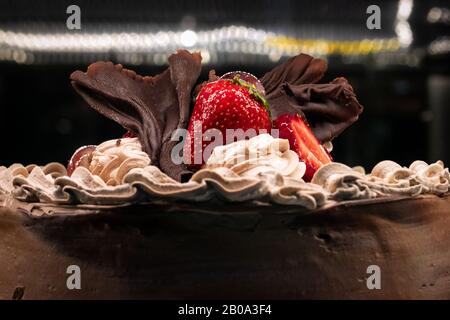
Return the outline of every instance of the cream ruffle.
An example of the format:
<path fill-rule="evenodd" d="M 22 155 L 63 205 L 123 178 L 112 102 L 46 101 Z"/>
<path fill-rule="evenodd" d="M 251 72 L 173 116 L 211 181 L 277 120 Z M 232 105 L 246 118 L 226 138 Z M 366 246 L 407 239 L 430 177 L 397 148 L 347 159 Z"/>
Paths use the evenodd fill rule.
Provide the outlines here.
<path fill-rule="evenodd" d="M 78 203 L 111 205 L 163 199 L 196 202 L 204 202 L 217 199 L 229 202 L 238 202 L 255 201 L 285 205 L 295 205 L 311 209 L 319 208 L 329 202 L 359 199 L 366 199 L 399 195 L 408 196 L 416 196 L 422 194 L 433 194 L 440 195 L 448 192 L 450 178 L 448 169 L 439 161 L 429 165 L 422 161 L 415 161 L 408 169 L 390 161 L 383 161 L 374 167 L 370 174 L 364 174 L 360 168 L 356 170 L 339 163 L 331 163 L 324 166 L 315 174 L 311 184 L 273 171 L 261 172 L 252 177 L 240 175 L 227 167 L 206 168 L 199 171 L 186 183 L 179 183 L 162 172 L 155 166 L 147 166 L 143 168 L 134 168 L 127 173 L 119 185 L 111 186 L 98 176 L 83 167 L 78 167 L 70 177 L 66 176 L 65 168 L 60 164 L 52 163 L 44 167 L 15 165 L 8 168 L 0 166 L 0 193 L 10 193 L 19 200 L 33 202 L 37 201 L 46 203 L 67 204 Z"/>
<path fill-rule="evenodd" d="M 416 196 L 420 194 L 433 194 L 440 195 L 448 192 L 450 178 L 448 168 L 445 168 L 443 162 L 439 161 L 430 165 L 423 161 L 416 161 L 411 164 L 409 168 L 403 167 L 392 161 L 387 160 L 379 163 L 375 166 L 370 174 L 366 175 L 363 170 L 359 167 L 353 169 L 345 165 L 338 163 L 331 163 L 320 168 L 315 174 L 311 182 L 319 185 L 329 192 L 329 199 L 339 201 L 357 199 L 366 199 L 396 195 L 411 196 Z"/>
<path fill-rule="evenodd" d="M 15 190 L 14 179 L 23 179 L 27 181 L 33 182 L 35 179 L 35 174 L 33 173 L 34 169 L 38 168 L 40 169 L 36 169 L 44 176 L 46 181 L 44 185 L 45 188 L 49 187 L 53 187 L 53 183 L 55 178 L 67 175 L 66 167 L 59 163 L 53 162 L 41 167 L 33 164 L 26 166 L 21 165 L 23 164 L 14 164 L 9 167 L 0 166 L 0 194 L 7 194 L 11 193 Z"/>
<path fill-rule="evenodd" d="M 200 202 L 208 201 L 215 198 L 230 202 L 240 202 L 256 200 L 287 205 L 297 205 L 312 209 L 323 205 L 326 200 L 326 192 L 319 187 L 277 174 L 262 174 L 254 178 L 242 177 L 227 168 L 204 169 L 197 172 L 188 183 L 180 183 L 172 179 L 163 173 L 155 165 L 146 167 L 133 169 L 125 176 L 122 184 L 115 186 L 109 186 L 102 179 L 83 167 L 78 167 L 71 176 L 61 176 L 54 179 L 40 167 L 35 167 L 30 173 L 25 175 L 19 174 L 12 177 L 11 185 L 9 189 L 16 199 L 23 201 L 37 201 L 46 203 L 69 204 L 73 203 L 94 204 L 116 204 L 137 202 L 147 200 L 169 199 Z"/>

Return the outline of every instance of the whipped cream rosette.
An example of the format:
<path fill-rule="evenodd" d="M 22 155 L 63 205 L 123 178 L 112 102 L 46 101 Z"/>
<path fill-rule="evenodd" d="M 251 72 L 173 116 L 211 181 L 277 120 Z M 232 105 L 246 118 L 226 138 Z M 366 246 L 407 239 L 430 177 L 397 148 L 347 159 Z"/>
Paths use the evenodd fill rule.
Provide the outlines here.
<path fill-rule="evenodd" d="M 151 163 L 149 156 L 143 150 L 138 138 L 123 138 L 121 139 L 111 140 L 104 142 L 97 147 L 92 154 L 92 159 L 89 164 L 89 170 L 93 175 L 97 175 L 108 185 L 117 185 L 122 184 L 123 177 L 132 169 L 145 167 Z"/>
<path fill-rule="evenodd" d="M 268 134 L 261 134 L 251 139 L 239 141 L 231 144 L 215 147 L 205 166 L 207 168 L 225 167 L 241 176 L 248 177 L 254 177 L 261 173 L 276 172 L 286 177 L 301 179 L 305 172 L 305 164 L 300 161 L 296 153 L 290 150 L 288 141 L 284 139 L 276 139 Z"/>

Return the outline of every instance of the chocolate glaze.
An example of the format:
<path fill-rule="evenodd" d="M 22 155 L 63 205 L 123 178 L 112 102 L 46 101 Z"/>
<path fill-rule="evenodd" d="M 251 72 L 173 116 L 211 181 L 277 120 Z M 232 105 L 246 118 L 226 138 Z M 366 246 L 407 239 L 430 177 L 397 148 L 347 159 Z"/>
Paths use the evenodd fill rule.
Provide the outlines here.
<path fill-rule="evenodd" d="M 188 173 L 184 165 L 176 165 L 171 161 L 170 154 L 172 147 L 178 142 L 170 140 L 172 134 L 176 128 L 186 128 L 189 120 L 189 111 L 191 100 L 191 92 L 201 71 L 201 57 L 199 53 L 190 53 L 184 50 L 180 50 L 169 57 L 169 67 L 159 75 L 152 77 L 143 77 L 130 70 L 123 69 L 121 65 L 115 65 L 110 62 L 97 62 L 90 65 L 87 72 L 75 71 L 70 77 L 74 88 L 92 108 L 107 117 L 117 122 L 128 130 L 136 133 L 142 144 L 144 149 L 149 155 L 153 164 L 157 165 L 167 174 L 177 180 L 181 180 L 182 175 Z"/>
<path fill-rule="evenodd" d="M 450 239 L 450 195 L 442 197 L 430 196 L 385 200 L 344 202 L 319 211 L 310 212 L 289 210 L 280 215 L 279 208 L 271 206 L 266 210 L 259 211 L 241 206 L 187 206 L 181 203 L 163 203 L 129 207 L 82 209 L 72 208 L 71 213 L 59 212 L 64 207 L 58 206 L 52 216 L 40 217 L 18 214 L 16 209 L 0 208 L 0 255 L 2 259 L 2 271 L 0 275 L 0 299 L 11 299 L 18 288 L 23 288 L 23 299 L 111 298 L 160 299 L 323 299 L 450 299 L 450 253 L 448 246 Z M 80 266 L 82 273 L 82 290 L 66 290 L 67 266 L 73 264 Z M 378 265 L 381 269 L 381 290 L 369 290 L 366 285 L 368 265 Z"/>
<path fill-rule="evenodd" d="M 270 105 L 273 119 L 284 113 L 300 113 L 305 116 L 317 138 L 322 142 L 331 141 L 350 125 L 356 121 L 363 108 L 357 100 L 352 87 L 345 78 L 338 78 L 327 84 L 320 84 L 316 83 L 323 77 L 327 69 L 325 61 L 301 54 L 288 60 L 267 73 L 260 79 L 266 90 L 266 97 Z"/>

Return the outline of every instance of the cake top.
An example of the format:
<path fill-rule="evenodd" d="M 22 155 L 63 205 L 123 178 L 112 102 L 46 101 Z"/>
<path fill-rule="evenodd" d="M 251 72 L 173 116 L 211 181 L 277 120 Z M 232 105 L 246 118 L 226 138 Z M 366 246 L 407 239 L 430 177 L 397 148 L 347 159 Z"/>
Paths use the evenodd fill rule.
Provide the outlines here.
<path fill-rule="evenodd" d="M 123 126 L 127 133 L 122 138 L 110 140 L 101 144 L 82 147 L 75 152 L 68 166 L 52 163 L 42 167 L 34 165 L 24 166 L 19 164 L 0 168 L 0 193 L 24 202 L 37 202 L 58 205 L 64 204 L 109 205 L 113 206 L 159 200 L 213 203 L 219 201 L 260 204 L 296 205 L 310 210 L 347 200 L 359 200 L 402 196 L 413 197 L 424 194 L 442 195 L 448 193 L 450 177 L 448 170 L 441 161 L 431 164 L 416 160 L 408 168 L 391 161 L 382 161 L 367 174 L 362 168 L 352 168 L 332 160 L 330 153 L 332 148 L 331 141 L 355 121 L 363 110 L 347 80 L 341 77 L 329 83 L 318 83 L 325 73 L 327 67 L 325 61 L 301 54 L 288 60 L 267 73 L 261 79 L 242 71 L 232 71 L 220 77 L 210 70 L 208 80 L 196 86 L 201 70 L 201 54 L 180 50 L 168 58 L 169 67 L 160 74 L 152 77 L 138 75 L 134 72 L 109 62 L 95 62 L 88 67 L 87 72 L 75 71 L 70 77 L 74 88 L 92 108 Z"/>
<path fill-rule="evenodd" d="M 106 205 L 113 206 L 160 200 L 211 203 L 222 201 L 236 203 L 248 202 L 298 206 L 311 210 L 331 205 L 348 200 L 362 200 L 402 196 L 411 197 L 428 194 L 441 195 L 448 193 L 450 177 L 448 169 L 439 161 L 433 164 L 428 164 L 422 161 L 415 161 L 408 167 L 402 167 L 393 161 L 382 161 L 368 174 L 357 168 L 351 168 L 343 164 L 334 162 L 324 165 L 315 173 L 311 182 L 306 182 L 299 178 L 305 171 L 305 166 L 292 151 L 284 139 L 276 139 L 266 133 L 247 140 L 240 141 L 215 149 L 205 166 L 194 174 L 189 181 L 184 183 L 176 181 L 164 173 L 156 166 L 148 164 L 149 158 L 140 150 L 141 146 L 136 138 L 126 138 L 108 141 L 100 145 L 95 151 L 88 167 L 81 165 L 76 168 L 71 176 L 67 175 L 66 168 L 62 164 L 52 163 L 42 167 L 32 165 L 27 167 L 17 164 L 8 168 L 0 166 L 0 194 L 9 195 L 20 201 L 58 205 L 65 204 Z"/>
<path fill-rule="evenodd" d="M 199 93 L 196 97 L 195 105 L 190 118 L 191 102 L 191 93 L 201 72 L 201 57 L 199 53 L 190 53 L 184 50 L 179 50 L 168 58 L 169 67 L 159 75 L 151 77 L 138 75 L 133 71 L 125 69 L 120 65 L 114 65 L 109 62 L 97 62 L 90 65 L 87 72 L 75 71 L 70 77 L 74 88 L 92 108 L 118 123 L 138 137 L 144 151 L 148 153 L 153 164 L 177 181 L 181 181 L 184 175 L 190 176 L 185 161 L 178 163 L 172 159 L 171 154 L 175 146 L 179 141 L 171 139 L 176 129 L 187 129 L 189 121 L 192 133 L 194 120 L 201 118 L 204 131 L 214 128 L 237 129 L 262 129 L 271 130 L 271 122 L 279 116 L 290 113 L 302 115 L 309 123 L 314 134 L 322 143 L 330 141 L 357 120 L 363 108 L 357 100 L 352 88 L 344 78 L 337 78 L 330 83 L 318 84 L 328 68 L 325 61 L 303 54 L 294 57 L 265 74 L 260 80 L 247 74 L 240 72 L 231 74 L 242 78 L 240 84 L 232 87 L 231 81 L 226 81 L 227 87 L 223 88 L 214 72 L 210 72 L 210 78 L 196 89 Z M 211 101 L 206 108 L 201 98 L 206 96 L 210 99 L 217 97 L 219 93 L 226 94 L 240 86 L 244 96 L 248 88 L 252 89 L 253 84 L 255 88 L 252 93 L 261 91 L 260 98 L 267 102 L 271 118 L 259 121 L 257 115 L 258 107 L 251 109 L 252 98 L 242 100 L 243 113 L 250 113 L 251 125 L 246 125 L 244 118 L 236 108 L 229 108 L 234 114 L 229 124 L 222 115 L 207 129 L 205 120 L 211 107 Z M 221 78 L 230 80 L 230 72 Z M 249 84 L 245 89 L 243 83 Z M 220 103 L 227 103 L 226 99 Z"/>

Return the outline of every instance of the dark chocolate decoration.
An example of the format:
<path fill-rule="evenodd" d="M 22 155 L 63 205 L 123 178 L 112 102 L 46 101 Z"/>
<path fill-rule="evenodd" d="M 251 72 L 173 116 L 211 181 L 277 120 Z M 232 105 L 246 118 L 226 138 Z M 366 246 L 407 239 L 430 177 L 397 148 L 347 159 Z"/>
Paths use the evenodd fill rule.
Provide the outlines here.
<path fill-rule="evenodd" d="M 136 133 L 143 146 L 144 151 L 148 153 L 153 164 L 159 166 L 166 174 L 179 181 L 183 175 L 189 173 L 185 166 L 174 164 L 170 154 L 174 145 L 179 142 L 170 139 L 173 132 L 178 128 L 186 128 L 189 120 L 191 97 L 191 92 L 200 74 L 201 68 L 201 57 L 199 53 L 190 53 L 184 50 L 180 50 L 169 57 L 169 67 L 159 75 L 152 77 L 143 77 L 130 70 L 125 69 L 120 65 L 115 65 L 110 62 L 97 62 L 90 65 L 87 72 L 77 71 L 71 74 L 72 85 L 75 89 L 93 109 L 120 124 L 126 129 Z"/>
<path fill-rule="evenodd" d="M 216 71 L 213 69 L 209 71 L 208 76 L 208 80 L 204 81 L 196 86 L 194 92 L 194 99 L 196 98 L 198 94 L 201 90 L 205 84 L 216 81 L 220 79 L 219 76 L 216 75 Z"/>
<path fill-rule="evenodd" d="M 357 99 L 352 87 L 345 78 L 338 78 L 327 84 L 316 83 L 323 77 L 327 69 L 326 61 L 301 54 L 288 60 L 267 73 L 260 79 L 266 90 L 266 97 L 271 109 L 273 119 L 284 113 L 299 113 L 305 116 L 317 138 L 322 142 L 330 141 L 340 134 L 345 129 L 356 121 L 363 110 Z"/>

